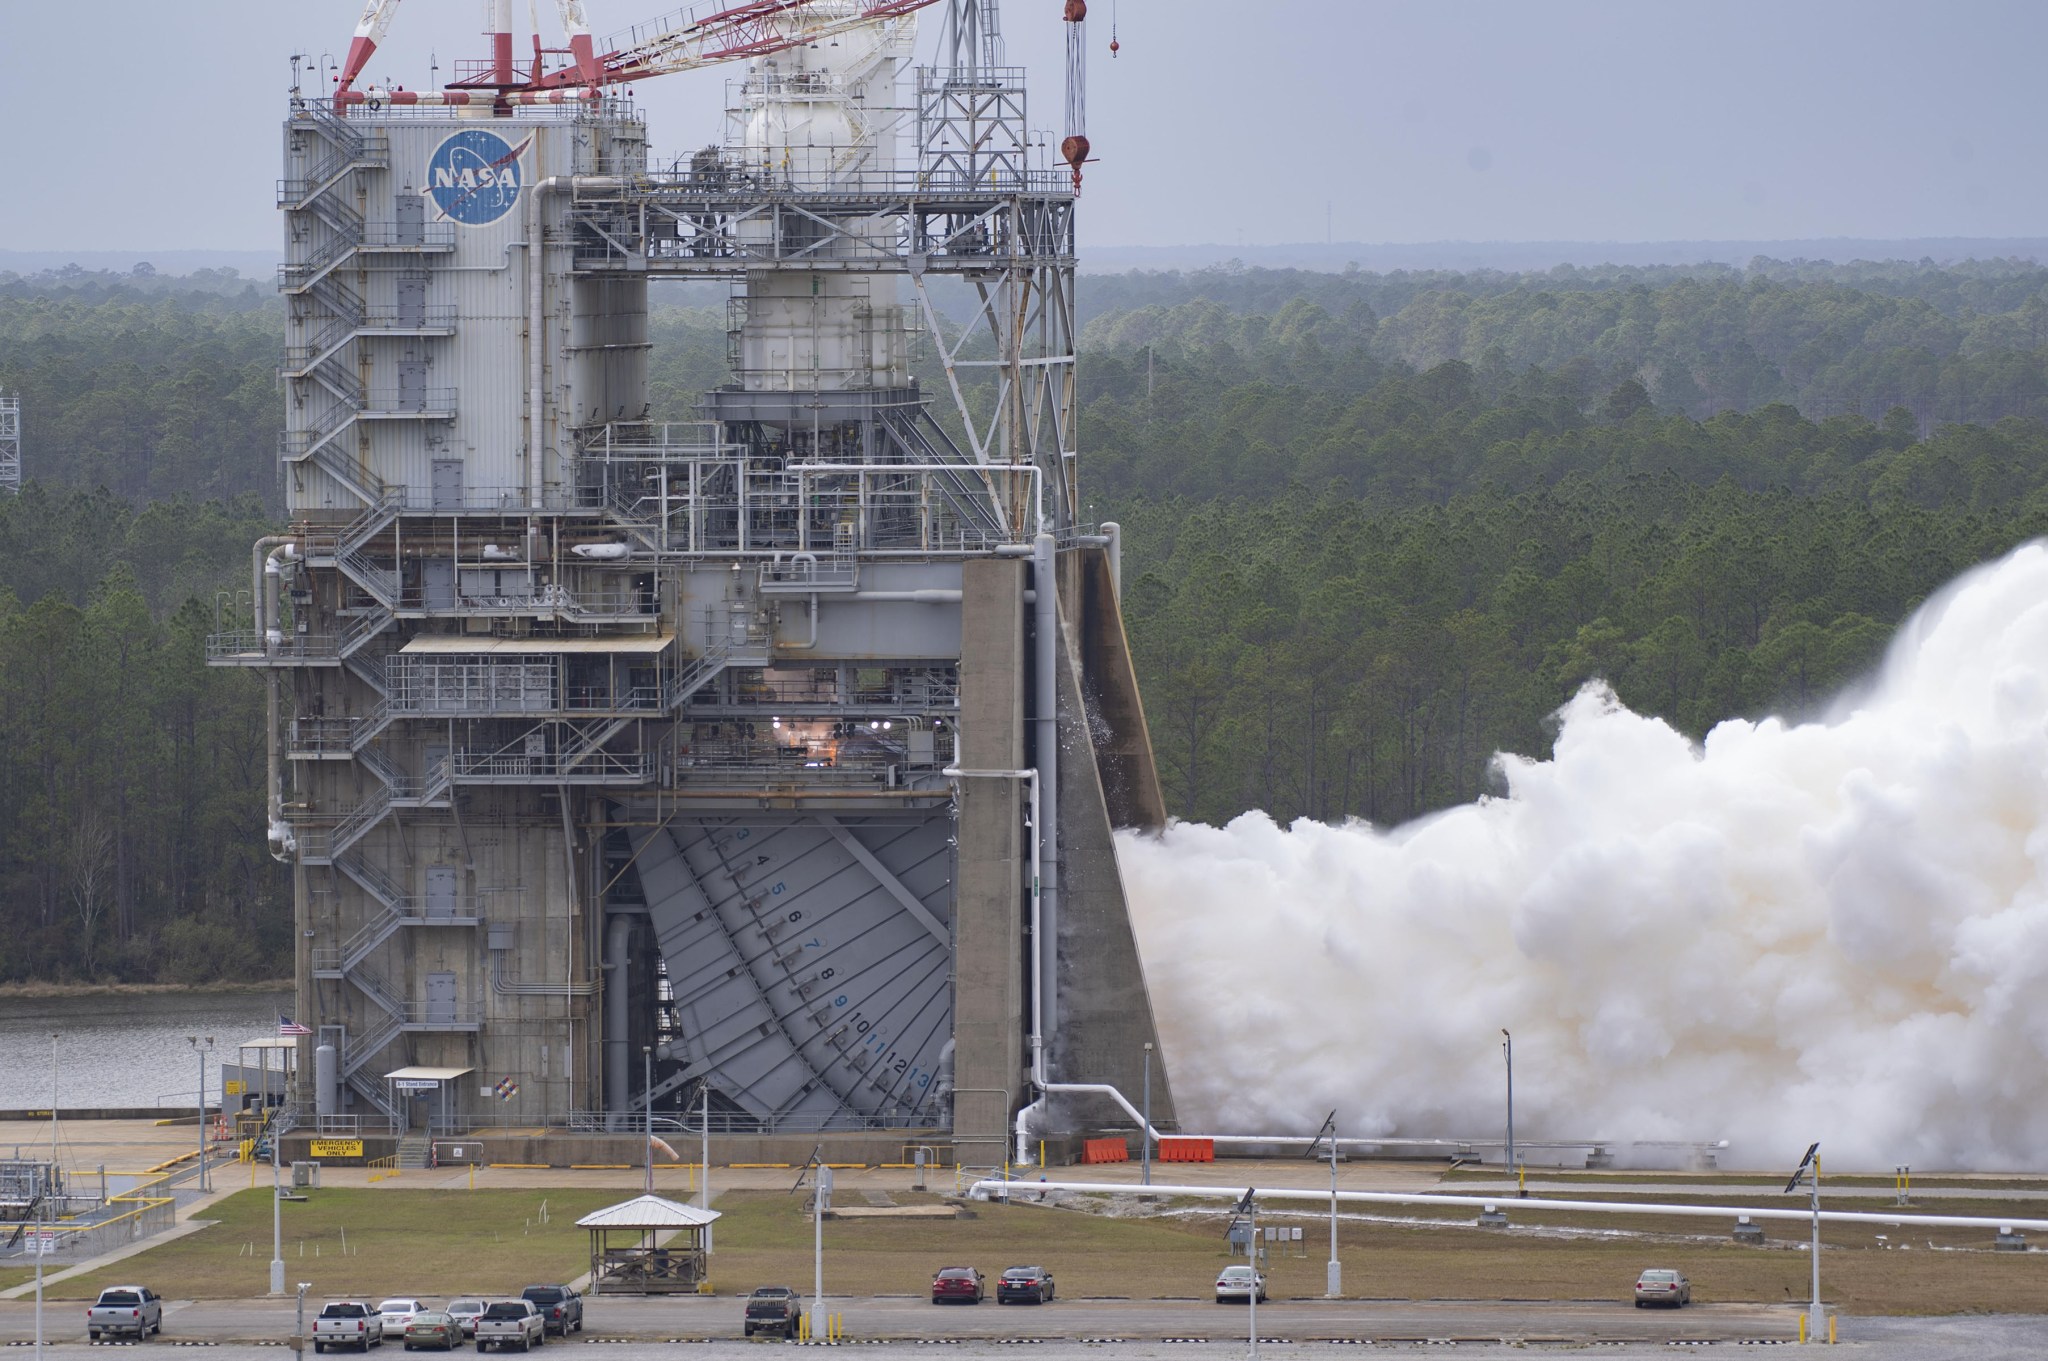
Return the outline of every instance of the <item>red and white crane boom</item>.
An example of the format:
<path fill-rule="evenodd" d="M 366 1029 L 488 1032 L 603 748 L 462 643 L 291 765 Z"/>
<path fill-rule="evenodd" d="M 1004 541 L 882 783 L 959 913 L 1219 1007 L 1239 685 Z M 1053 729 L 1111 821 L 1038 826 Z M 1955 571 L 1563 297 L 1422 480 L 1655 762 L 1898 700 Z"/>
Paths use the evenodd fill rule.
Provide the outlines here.
<path fill-rule="evenodd" d="M 865 0 L 853 7 L 816 0 L 713 0 L 634 27 L 607 40 L 608 51 L 598 56 L 581 0 L 556 0 L 569 45 L 566 63 L 553 70 L 520 72 L 513 67 L 508 0 L 488 0 L 495 52 L 489 75 L 458 82 L 451 89 L 493 89 L 515 102 L 577 90 L 591 96 L 606 86 L 732 61 L 763 56 L 828 39 L 866 24 L 907 15 L 940 0 Z M 338 80 L 335 97 L 339 104 L 363 103 L 368 97 L 353 87 L 371 56 L 388 32 L 400 0 L 368 0 Z M 403 102 L 429 102 L 428 97 L 416 96 Z"/>

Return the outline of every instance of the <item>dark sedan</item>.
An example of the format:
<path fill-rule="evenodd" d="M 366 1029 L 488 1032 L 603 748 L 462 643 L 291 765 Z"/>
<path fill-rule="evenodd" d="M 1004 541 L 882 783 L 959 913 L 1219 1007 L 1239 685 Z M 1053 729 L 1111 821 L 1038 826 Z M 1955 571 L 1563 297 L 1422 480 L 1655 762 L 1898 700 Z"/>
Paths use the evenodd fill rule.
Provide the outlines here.
<path fill-rule="evenodd" d="M 979 1305 L 984 1297 L 984 1278 L 977 1269 L 970 1267 L 949 1267 L 940 1270 L 935 1276 L 932 1286 L 932 1300 L 934 1304 L 956 1301 Z"/>
<path fill-rule="evenodd" d="M 1052 1274 L 1041 1266 L 1022 1266 L 1006 1269 L 999 1278 L 997 1296 L 999 1304 L 1028 1302 L 1042 1304 L 1053 1300 L 1055 1287 Z"/>

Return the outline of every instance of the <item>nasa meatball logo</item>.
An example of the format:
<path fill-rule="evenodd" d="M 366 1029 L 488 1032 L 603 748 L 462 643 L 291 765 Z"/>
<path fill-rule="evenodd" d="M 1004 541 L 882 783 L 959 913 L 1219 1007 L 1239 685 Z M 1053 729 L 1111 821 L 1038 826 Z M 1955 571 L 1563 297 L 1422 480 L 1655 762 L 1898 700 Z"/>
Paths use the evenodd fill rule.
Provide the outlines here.
<path fill-rule="evenodd" d="M 522 186 L 520 159 L 532 142 L 530 137 L 515 147 L 493 132 L 471 128 L 448 137 L 435 151 L 428 164 L 426 193 L 444 219 L 470 226 L 482 226 L 496 221 L 515 208 Z"/>

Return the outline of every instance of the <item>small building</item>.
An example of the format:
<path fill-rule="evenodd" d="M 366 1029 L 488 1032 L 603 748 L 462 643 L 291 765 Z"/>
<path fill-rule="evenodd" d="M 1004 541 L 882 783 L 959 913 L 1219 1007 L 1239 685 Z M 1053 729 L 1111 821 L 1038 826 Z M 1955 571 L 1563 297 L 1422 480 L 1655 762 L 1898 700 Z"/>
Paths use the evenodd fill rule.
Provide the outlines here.
<path fill-rule="evenodd" d="M 711 1225 L 721 1213 L 681 1204 L 649 1193 L 629 1201 L 593 1212 L 576 1222 L 590 1231 L 590 1294 L 640 1294 L 697 1293 L 708 1279 L 712 1240 Z"/>
<path fill-rule="evenodd" d="M 475 1072 L 471 1067 L 433 1066 L 409 1066 L 388 1072 L 384 1075 L 387 1086 L 387 1108 L 397 1114 L 393 1129 L 401 1135 L 423 1127 L 436 1134 L 456 1132 L 466 1128 L 469 1104 L 458 1080 Z"/>

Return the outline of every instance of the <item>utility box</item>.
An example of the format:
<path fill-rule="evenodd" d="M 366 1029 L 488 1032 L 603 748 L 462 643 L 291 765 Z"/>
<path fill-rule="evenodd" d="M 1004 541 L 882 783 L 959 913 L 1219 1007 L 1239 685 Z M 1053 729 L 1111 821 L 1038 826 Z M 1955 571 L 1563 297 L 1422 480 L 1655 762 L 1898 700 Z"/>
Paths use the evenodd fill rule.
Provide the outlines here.
<path fill-rule="evenodd" d="M 291 1184 L 294 1189 L 318 1188 L 320 1184 L 320 1164 L 316 1161 L 306 1161 L 294 1160 L 291 1164 Z"/>

